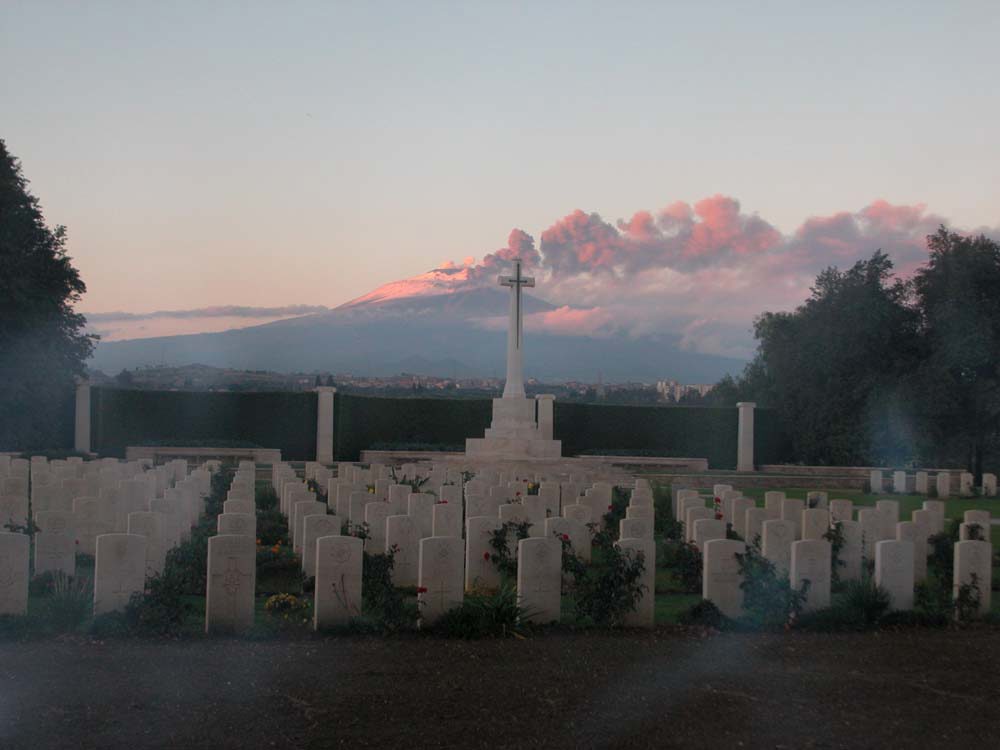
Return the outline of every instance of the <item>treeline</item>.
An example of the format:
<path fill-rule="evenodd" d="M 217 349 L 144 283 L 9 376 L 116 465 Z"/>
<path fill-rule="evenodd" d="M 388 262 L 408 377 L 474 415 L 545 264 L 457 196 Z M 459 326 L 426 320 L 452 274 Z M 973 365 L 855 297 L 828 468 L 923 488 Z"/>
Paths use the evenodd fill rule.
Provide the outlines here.
<path fill-rule="evenodd" d="M 892 261 L 881 250 L 845 271 L 832 267 L 820 273 L 808 299 L 792 313 L 765 313 L 754 320 L 757 354 L 738 378 L 725 377 L 706 398 L 706 402 L 726 406 L 745 399 L 779 411 L 798 460 L 809 464 L 870 465 L 958 465 L 971 467 L 979 477 L 985 463 L 996 469 L 1000 457 L 1000 244 L 984 236 L 965 236 L 942 228 L 927 238 L 930 259 L 906 280 L 895 277 Z"/>

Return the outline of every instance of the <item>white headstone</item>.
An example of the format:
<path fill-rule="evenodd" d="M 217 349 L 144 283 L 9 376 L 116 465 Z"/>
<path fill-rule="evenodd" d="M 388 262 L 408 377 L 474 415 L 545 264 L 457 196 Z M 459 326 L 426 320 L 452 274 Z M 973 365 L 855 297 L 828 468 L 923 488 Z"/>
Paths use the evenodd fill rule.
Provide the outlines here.
<path fill-rule="evenodd" d="M 0 615 L 23 615 L 27 612 L 29 565 L 29 538 L 26 534 L 7 532 L 0 532 Z"/>
<path fill-rule="evenodd" d="M 720 519 L 699 519 L 694 522 L 694 536 L 693 541 L 696 547 L 704 553 L 704 546 L 709 541 L 721 539 L 726 539 L 726 522 Z"/>
<path fill-rule="evenodd" d="M 464 552 L 462 539 L 458 536 L 441 537 L 433 536 L 421 540 L 419 550 L 418 600 L 421 625 L 431 625 L 446 612 L 461 605 L 464 595 Z"/>
<path fill-rule="evenodd" d="M 149 577 L 158 575 L 163 571 L 167 552 L 164 540 L 162 524 L 163 520 L 161 514 L 148 511 L 130 513 L 128 517 L 128 534 L 146 537 L 146 573 Z"/>
<path fill-rule="evenodd" d="M 256 574 L 255 545 L 253 539 L 242 535 L 218 535 L 208 539 L 208 552 L 206 614 L 205 628 L 207 633 L 220 632 L 240 632 L 252 627 L 254 619 L 254 603 Z"/>
<path fill-rule="evenodd" d="M 433 536 L 433 508 L 436 502 L 435 496 L 427 493 L 411 493 L 408 497 L 408 513 L 414 520 L 418 528 L 419 538 L 426 538 Z"/>
<path fill-rule="evenodd" d="M 518 559 L 517 590 L 518 605 L 527 611 L 525 618 L 529 622 L 545 623 L 559 620 L 561 616 L 561 573 L 562 563 L 561 544 L 556 540 L 543 537 L 536 537 L 519 540 L 517 554 Z"/>
<path fill-rule="evenodd" d="M 801 536 L 802 540 L 822 539 L 830 527 L 830 514 L 829 510 L 818 508 L 809 508 L 802 511 L 802 523 Z"/>
<path fill-rule="evenodd" d="M 805 504 L 804 500 L 798 499 L 787 499 L 782 502 L 781 517 L 782 520 L 790 521 L 794 524 L 795 530 L 795 538 L 800 540 L 802 527 L 802 513 L 805 508 Z"/>
<path fill-rule="evenodd" d="M 780 520 L 783 504 L 786 497 L 784 491 L 769 491 L 765 493 L 765 508 L 768 520 Z"/>
<path fill-rule="evenodd" d="M 703 598 L 713 602 L 724 616 L 735 619 L 741 616 L 743 607 L 743 592 L 740 587 L 742 580 L 736 555 L 746 553 L 746 543 L 737 540 L 715 539 L 706 542 L 703 554 Z M 765 537 L 768 525 L 774 522 L 765 522 Z"/>
<path fill-rule="evenodd" d="M 839 561 L 843 564 L 838 567 L 838 576 L 844 581 L 861 579 L 864 554 L 864 549 L 862 541 L 862 529 L 859 521 L 848 520 L 837 521 L 843 537 L 843 544 L 838 554 Z"/>
<path fill-rule="evenodd" d="M 936 486 L 937 496 L 942 499 L 950 497 L 951 493 L 951 480 L 949 472 L 938 472 L 936 476 Z"/>
<path fill-rule="evenodd" d="M 243 513 L 222 513 L 217 518 L 217 533 L 220 535 L 243 535 L 256 540 L 256 519 L 254 515 Z"/>
<path fill-rule="evenodd" d="M 650 538 L 642 539 L 632 538 L 619 540 L 616 545 L 619 549 L 628 554 L 637 557 L 641 555 L 644 567 L 640 579 L 641 593 L 634 610 L 625 615 L 624 624 L 629 627 L 639 627 L 650 628 L 654 627 L 655 608 L 656 548 L 655 542 Z"/>
<path fill-rule="evenodd" d="M 882 540 L 875 545 L 875 583 L 887 591 L 890 599 L 890 610 L 909 610 L 913 608 L 914 596 L 914 552 L 913 545 L 910 541 Z"/>
<path fill-rule="evenodd" d="M 114 533 L 97 536 L 94 576 L 94 615 L 100 615 L 109 612 L 123 610 L 128 604 L 132 594 L 144 591 L 146 572 L 146 553 L 147 541 L 145 537 L 139 535 Z"/>
<path fill-rule="evenodd" d="M 793 543 L 791 555 L 790 582 L 793 588 L 798 589 L 802 587 L 804 581 L 809 581 L 804 610 L 809 611 L 829 607 L 830 601 L 832 544 L 824 540 L 803 540 Z"/>
<path fill-rule="evenodd" d="M 314 558 L 312 566 L 315 570 L 314 617 L 314 628 L 318 630 L 347 623 L 351 619 L 360 615 L 362 610 L 362 598 L 363 544 L 360 538 L 334 534 L 316 537 Z M 310 516 L 309 519 L 326 518 L 337 518 L 329 515 L 324 517 Z"/>
<path fill-rule="evenodd" d="M 957 598 L 959 593 L 959 587 L 964 584 L 972 584 L 972 574 L 975 574 L 979 597 L 979 613 L 986 613 L 990 611 L 991 605 L 992 564 L 993 551 L 992 544 L 987 541 L 959 541 L 954 548 L 953 591 L 953 596 Z"/>
<path fill-rule="evenodd" d="M 913 522 L 899 522 L 896 526 L 896 540 L 910 542 L 913 548 L 913 576 L 915 584 L 926 580 L 927 566 L 927 539 L 919 525 Z"/>
<path fill-rule="evenodd" d="M 763 523 L 762 542 L 762 555 L 773 564 L 780 575 L 787 575 L 790 569 L 791 557 L 791 546 L 795 541 L 795 525 L 793 521 L 779 520 L 770 520 Z"/>
<path fill-rule="evenodd" d="M 410 515 L 395 515 L 386 517 L 386 552 L 396 548 L 392 573 L 393 584 L 398 587 L 413 586 L 417 585 L 420 532 L 415 521 Z"/>
<path fill-rule="evenodd" d="M 500 529 L 502 525 L 498 516 L 474 516 L 466 520 L 466 543 L 465 584 L 466 589 L 472 589 L 477 587 L 494 588 L 500 585 L 501 577 L 492 560 L 493 549 L 490 543 L 493 532 Z"/>

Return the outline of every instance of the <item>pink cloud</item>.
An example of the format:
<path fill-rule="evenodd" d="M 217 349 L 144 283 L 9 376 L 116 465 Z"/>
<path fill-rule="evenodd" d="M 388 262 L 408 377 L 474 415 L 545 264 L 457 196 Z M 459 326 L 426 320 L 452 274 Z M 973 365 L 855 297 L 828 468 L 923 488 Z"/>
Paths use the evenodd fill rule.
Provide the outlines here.
<path fill-rule="evenodd" d="M 881 248 L 894 261 L 898 274 L 906 276 L 927 259 L 926 237 L 947 221 L 921 205 L 897 205 L 880 198 L 859 209 L 809 217 L 789 235 L 784 235 L 762 217 L 744 211 L 736 198 L 717 194 L 690 204 L 678 200 L 657 211 L 639 210 L 626 219 L 611 223 L 598 214 L 576 210 L 559 219 L 541 233 L 539 249 L 530 235 L 513 229 L 506 247 L 485 256 L 479 264 L 469 265 L 467 273 L 450 277 L 456 289 L 492 285 L 511 257 L 522 256 L 538 278 L 537 296 L 561 307 L 527 317 L 526 328 L 592 335 L 611 330 L 630 334 L 673 333 L 685 346 L 706 352 L 749 355 L 753 347 L 751 331 L 753 317 L 764 311 L 792 309 L 806 298 L 817 273 L 832 264 L 845 269 Z"/>

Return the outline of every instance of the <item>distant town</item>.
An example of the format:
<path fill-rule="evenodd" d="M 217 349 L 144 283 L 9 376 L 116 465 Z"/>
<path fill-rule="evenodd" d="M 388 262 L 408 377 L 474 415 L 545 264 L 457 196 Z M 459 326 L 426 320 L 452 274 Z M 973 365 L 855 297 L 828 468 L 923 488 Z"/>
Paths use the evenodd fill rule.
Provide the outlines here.
<path fill-rule="evenodd" d="M 403 373 L 386 377 L 361 376 L 335 373 L 281 373 L 258 370 L 241 370 L 198 365 L 179 366 L 154 366 L 124 370 L 112 376 L 97 369 L 90 372 L 91 384 L 106 387 L 188 391 L 307 391 L 319 386 L 336 386 L 341 392 L 376 396 L 432 396 L 454 398 L 486 398 L 500 396 L 504 380 L 497 378 L 450 378 Z M 551 393 L 561 400 L 587 402 L 599 401 L 622 404 L 647 404 L 654 403 L 700 405 L 712 389 L 712 384 L 683 384 L 667 378 L 653 383 L 633 382 L 615 383 L 571 381 L 552 383 L 530 378 L 525 383 L 528 394 Z"/>

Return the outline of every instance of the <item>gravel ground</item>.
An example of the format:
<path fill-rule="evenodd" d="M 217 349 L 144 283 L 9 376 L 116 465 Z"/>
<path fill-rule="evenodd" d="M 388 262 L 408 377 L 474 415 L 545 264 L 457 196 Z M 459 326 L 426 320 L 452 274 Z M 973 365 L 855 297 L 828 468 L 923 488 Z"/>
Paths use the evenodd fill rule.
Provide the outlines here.
<path fill-rule="evenodd" d="M 352 637 L 287 641 L 195 640 L 178 642 L 54 640 L 0 645 L 0 748 L 218 748 L 430 747 L 535 748 L 671 748 L 1000 747 L 1000 629 L 831 635 L 805 634 L 705 635 L 664 630 L 652 633 L 599 635 L 553 634 L 521 640 L 462 642 L 415 636 L 388 638 Z"/>

